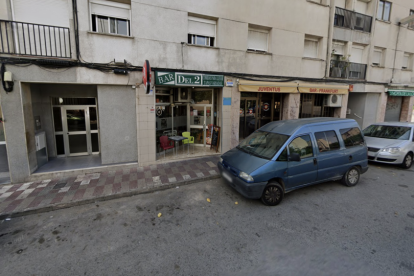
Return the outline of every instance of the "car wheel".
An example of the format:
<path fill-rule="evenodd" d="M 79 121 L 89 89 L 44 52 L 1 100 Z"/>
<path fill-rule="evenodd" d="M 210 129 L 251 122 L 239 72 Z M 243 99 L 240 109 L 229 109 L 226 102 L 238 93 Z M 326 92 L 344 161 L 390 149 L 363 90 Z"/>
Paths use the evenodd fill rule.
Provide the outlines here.
<path fill-rule="evenodd" d="M 360 176 L 360 172 L 359 168 L 354 166 L 355 167 L 350 168 L 344 175 L 342 179 L 342 182 L 344 185 L 349 187 L 354 186 L 359 182 Z"/>
<path fill-rule="evenodd" d="M 265 205 L 274 206 L 278 205 L 283 199 L 284 195 L 284 191 L 282 186 L 278 183 L 269 183 L 265 188 L 262 195 L 261 200 Z"/>
<path fill-rule="evenodd" d="M 409 169 L 412 165 L 413 161 L 413 155 L 410 153 L 408 153 L 405 157 L 403 163 L 402 162 L 401 167 L 405 169 Z"/>

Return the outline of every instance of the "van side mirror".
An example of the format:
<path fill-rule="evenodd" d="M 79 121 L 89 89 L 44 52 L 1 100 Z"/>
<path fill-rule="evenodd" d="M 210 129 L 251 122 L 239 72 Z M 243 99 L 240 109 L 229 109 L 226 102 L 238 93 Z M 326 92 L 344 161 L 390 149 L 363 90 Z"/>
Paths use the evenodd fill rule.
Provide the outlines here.
<path fill-rule="evenodd" d="M 289 156 L 289 161 L 293 161 L 300 162 L 301 160 L 300 155 L 297 153 L 291 153 Z"/>

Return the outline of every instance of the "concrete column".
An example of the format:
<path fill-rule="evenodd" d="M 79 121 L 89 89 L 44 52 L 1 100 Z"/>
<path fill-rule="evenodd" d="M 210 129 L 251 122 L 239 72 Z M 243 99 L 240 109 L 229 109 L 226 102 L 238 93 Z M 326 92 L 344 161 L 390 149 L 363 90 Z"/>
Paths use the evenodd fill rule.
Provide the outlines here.
<path fill-rule="evenodd" d="M 400 121 L 403 122 L 411 122 L 413 110 L 414 100 L 414 96 L 410 97 L 403 97 L 402 107 L 401 108 Z"/>
<path fill-rule="evenodd" d="M 231 140 L 230 144 L 230 148 L 232 148 L 236 147 L 239 143 L 239 137 L 240 117 L 240 100 L 241 94 L 238 90 L 237 86 L 234 86 L 232 90 L 232 96 L 231 117 L 231 135 L 230 140 Z"/>
<path fill-rule="evenodd" d="M 349 94 L 344 94 L 346 95 L 342 95 L 342 102 L 341 107 L 335 109 L 334 112 L 334 117 L 339 118 L 346 118 L 346 113 L 348 105 L 348 100 Z"/>
<path fill-rule="evenodd" d="M 153 91 L 153 95 L 146 94 L 145 90 L 143 85 L 139 85 L 136 90 L 136 98 L 137 126 L 137 132 L 138 162 L 139 166 L 143 166 L 155 163 L 156 161 L 156 125 L 155 102 L 155 91 Z M 153 82 L 155 78 L 153 74 L 152 78 Z M 141 77 L 139 75 L 139 80 Z M 153 84 L 150 86 L 153 87 Z"/>
<path fill-rule="evenodd" d="M 382 92 L 380 96 L 379 101 L 377 112 L 377 122 L 384 122 L 385 118 L 386 109 L 388 97 L 388 95 L 386 92 Z"/>
<path fill-rule="evenodd" d="M 232 148 L 231 146 L 232 128 L 233 128 L 232 123 L 233 123 L 232 118 L 232 107 L 237 103 L 233 102 L 232 93 L 233 87 L 223 87 L 222 94 L 222 98 L 217 100 L 221 101 L 222 111 L 222 116 L 221 135 L 220 140 L 222 152 L 226 152 Z M 223 101 L 223 98 L 232 98 L 232 105 L 222 105 Z"/>
<path fill-rule="evenodd" d="M 285 120 L 293 119 L 297 119 L 299 118 L 300 98 L 300 93 L 288 93 L 283 96 L 283 103 L 282 108 L 283 110 L 282 115 L 282 119 Z"/>
<path fill-rule="evenodd" d="M 1 98 L 3 115 L 6 140 L 9 169 L 10 177 L 12 183 L 17 183 L 24 182 L 26 178 L 30 176 L 30 171 L 27 148 L 26 138 L 26 134 L 24 118 L 22 102 L 22 87 L 21 83 L 16 81 L 14 84 L 14 88 L 12 92 L 8 93 L 5 92 L 1 86 L 0 93 Z"/>

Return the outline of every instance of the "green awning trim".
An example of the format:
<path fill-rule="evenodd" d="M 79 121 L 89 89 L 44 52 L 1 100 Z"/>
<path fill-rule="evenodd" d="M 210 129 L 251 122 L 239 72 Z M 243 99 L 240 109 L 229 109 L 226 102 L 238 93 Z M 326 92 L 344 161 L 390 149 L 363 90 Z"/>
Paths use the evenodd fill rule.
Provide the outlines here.
<path fill-rule="evenodd" d="M 388 90 L 389 95 L 392 96 L 414 96 L 414 90 Z"/>

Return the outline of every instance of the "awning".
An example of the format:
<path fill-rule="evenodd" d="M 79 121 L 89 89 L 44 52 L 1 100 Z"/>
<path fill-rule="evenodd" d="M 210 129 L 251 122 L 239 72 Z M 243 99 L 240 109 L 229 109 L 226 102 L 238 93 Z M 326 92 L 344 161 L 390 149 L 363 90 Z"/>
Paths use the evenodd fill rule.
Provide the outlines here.
<path fill-rule="evenodd" d="M 299 84 L 298 88 L 300 93 L 324 94 L 348 94 L 349 86 L 350 85 L 325 85 L 321 84 L 303 83 L 299 83 Z"/>
<path fill-rule="evenodd" d="M 414 96 L 414 90 L 388 90 L 389 96 Z"/>
<path fill-rule="evenodd" d="M 298 88 L 298 83 L 286 82 L 268 82 L 252 81 L 240 80 L 239 83 L 239 91 L 242 92 L 266 92 L 273 93 L 271 92 L 288 93 L 298 93 L 297 86 Z"/>

